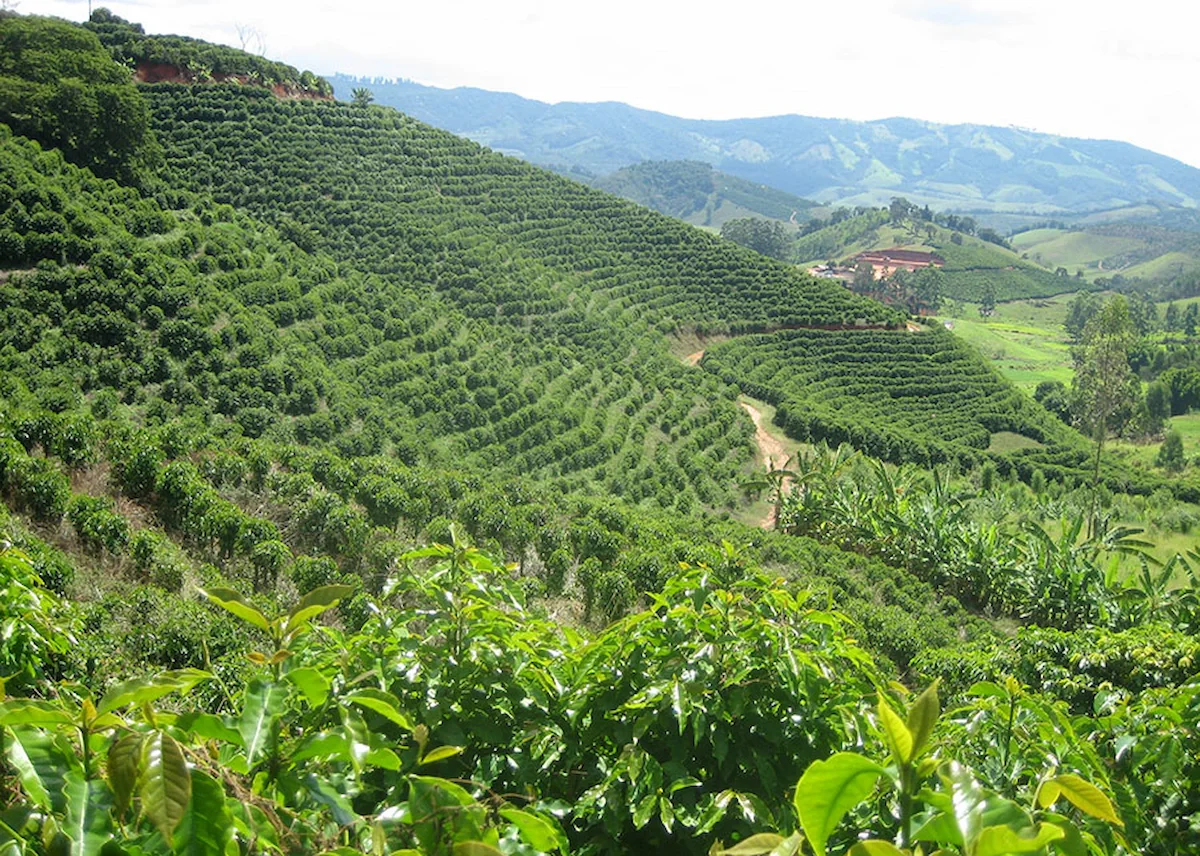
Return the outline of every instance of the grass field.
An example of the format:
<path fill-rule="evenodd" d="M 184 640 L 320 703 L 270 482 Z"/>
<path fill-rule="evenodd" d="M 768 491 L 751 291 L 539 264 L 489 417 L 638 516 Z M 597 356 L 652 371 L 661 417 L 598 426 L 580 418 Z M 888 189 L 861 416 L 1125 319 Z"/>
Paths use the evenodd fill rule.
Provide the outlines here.
<path fill-rule="evenodd" d="M 1086 232 L 1051 229 L 1039 229 L 1019 234 L 1012 239 L 1013 246 L 1033 260 L 1051 269 L 1064 267 L 1073 274 L 1080 270 L 1088 280 L 1117 272 L 1104 269 L 1103 261 L 1113 256 L 1143 248 L 1146 244 L 1137 238 L 1097 235 Z M 1132 269 L 1122 272 L 1132 276 Z"/>
<path fill-rule="evenodd" d="M 987 318 L 979 317 L 977 304 L 953 301 L 938 321 L 950 324 L 953 332 L 976 347 L 1008 379 L 1031 393 L 1038 383 L 1047 380 L 1057 380 L 1070 384 L 1072 369 L 1067 335 L 1062 326 L 1073 294 L 1065 294 L 1050 298 L 1025 300 L 998 304 L 993 315 Z"/>

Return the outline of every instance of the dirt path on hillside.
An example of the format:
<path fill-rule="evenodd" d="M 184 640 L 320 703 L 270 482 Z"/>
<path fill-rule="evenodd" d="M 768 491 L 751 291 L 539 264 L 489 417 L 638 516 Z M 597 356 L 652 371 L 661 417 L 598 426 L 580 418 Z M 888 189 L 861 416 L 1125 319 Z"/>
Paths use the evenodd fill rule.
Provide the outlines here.
<path fill-rule="evenodd" d="M 767 431 L 763 423 L 762 413 L 754 406 L 746 402 L 739 402 L 749 415 L 755 427 L 755 440 L 764 466 L 771 465 L 775 467 L 783 467 L 787 460 L 787 454 L 781 442 Z M 775 525 L 775 509 L 772 505 L 760 519 L 753 521 L 753 525 L 766 530 L 772 530 Z"/>
<path fill-rule="evenodd" d="M 683 360 L 689 365 L 696 366 L 706 353 L 703 349 L 692 354 L 687 355 Z"/>

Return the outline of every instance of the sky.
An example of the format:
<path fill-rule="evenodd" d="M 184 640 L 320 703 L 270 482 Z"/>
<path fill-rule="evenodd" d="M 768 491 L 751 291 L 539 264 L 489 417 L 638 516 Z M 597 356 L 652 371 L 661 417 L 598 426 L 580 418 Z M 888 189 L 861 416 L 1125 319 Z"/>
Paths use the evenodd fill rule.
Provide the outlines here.
<path fill-rule="evenodd" d="M 819 0 L 712 2 L 708 0 L 614 0 L 585 4 L 572 0 L 431 0 L 423 2 L 231 0 L 94 0 L 152 33 L 178 33 L 241 47 L 239 28 L 269 57 L 320 73 L 409 79 L 439 87 L 470 86 L 509 92 L 544 101 L 618 101 L 687 118 L 722 119 L 787 114 L 867 120 L 903 116 L 937 122 L 1015 126 L 1059 135 L 1127 141 L 1200 167 L 1200 124 L 1189 89 L 1200 76 L 1200 5 L 1186 0 Z M 86 0 L 17 0 L 17 11 L 84 21 L 89 11 Z"/>

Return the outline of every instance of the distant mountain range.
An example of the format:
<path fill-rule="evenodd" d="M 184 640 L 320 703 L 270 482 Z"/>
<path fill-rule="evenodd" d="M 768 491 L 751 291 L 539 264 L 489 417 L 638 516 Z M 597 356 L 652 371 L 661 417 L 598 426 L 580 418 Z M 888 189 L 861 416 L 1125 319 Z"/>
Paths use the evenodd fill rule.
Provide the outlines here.
<path fill-rule="evenodd" d="M 865 122 L 793 115 L 720 121 L 689 120 L 613 102 L 547 104 L 514 95 L 471 88 L 441 89 L 404 81 L 386 81 L 337 75 L 330 78 L 338 98 L 349 98 L 352 87 L 368 86 L 378 102 L 503 152 L 583 177 L 597 177 L 643 161 L 688 160 L 704 162 L 734 176 L 822 202 L 877 205 L 898 194 L 937 209 L 977 212 L 1082 213 L 1146 202 L 1192 207 L 1200 205 L 1200 169 L 1124 142 L 1076 139 L 1015 129 L 968 124 L 943 125 L 901 117 Z"/>

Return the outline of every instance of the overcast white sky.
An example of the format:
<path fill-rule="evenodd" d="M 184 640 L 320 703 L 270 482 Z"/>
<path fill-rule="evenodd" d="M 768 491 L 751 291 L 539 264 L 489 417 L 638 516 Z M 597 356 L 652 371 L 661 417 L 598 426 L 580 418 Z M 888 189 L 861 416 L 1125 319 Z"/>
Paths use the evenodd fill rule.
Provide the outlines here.
<path fill-rule="evenodd" d="M 419 2 L 232 0 L 94 0 L 152 32 L 175 32 L 238 46 L 237 24 L 254 27 L 264 36 L 267 56 L 318 72 L 406 78 L 441 87 L 466 85 L 511 92 L 545 101 L 618 101 L 691 118 L 736 118 L 790 113 L 858 119 L 904 116 L 934 121 L 1015 125 L 1063 135 L 1125 140 L 1200 166 L 1200 121 L 1193 87 L 1200 78 L 1200 5 L 1190 0 L 819 0 L 727 0 L 718 4 L 702 0 L 609 0 L 587 4 L 569 0 L 423 0 Z M 17 11 L 84 20 L 87 0 L 20 0 Z"/>

